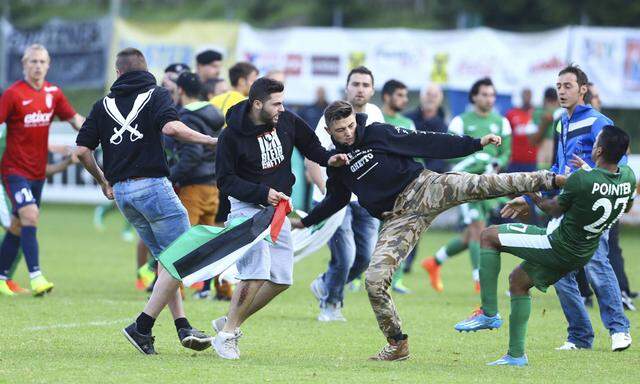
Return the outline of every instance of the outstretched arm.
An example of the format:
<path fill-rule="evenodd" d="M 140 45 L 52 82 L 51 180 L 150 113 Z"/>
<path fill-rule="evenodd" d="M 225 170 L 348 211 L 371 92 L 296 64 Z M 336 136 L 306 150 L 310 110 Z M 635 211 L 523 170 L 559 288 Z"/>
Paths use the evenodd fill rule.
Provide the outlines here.
<path fill-rule="evenodd" d="M 173 121 L 170 121 L 165 124 L 162 129 L 162 133 L 183 142 L 213 146 L 217 145 L 217 139 L 193 130 L 177 119 Z"/>

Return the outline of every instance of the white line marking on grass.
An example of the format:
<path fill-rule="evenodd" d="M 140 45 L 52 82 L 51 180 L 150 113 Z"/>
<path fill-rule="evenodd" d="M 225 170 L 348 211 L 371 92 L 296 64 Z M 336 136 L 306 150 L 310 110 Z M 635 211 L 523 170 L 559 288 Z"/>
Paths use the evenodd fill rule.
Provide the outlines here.
<path fill-rule="evenodd" d="M 63 329 L 85 327 L 99 326 L 115 325 L 113 324 L 125 323 L 131 321 L 131 318 L 127 318 L 125 319 L 121 319 L 105 321 L 94 321 L 83 323 L 76 323 L 56 324 L 40 326 L 36 326 L 26 327 L 25 330 L 34 331 L 38 331 L 56 329 Z"/>

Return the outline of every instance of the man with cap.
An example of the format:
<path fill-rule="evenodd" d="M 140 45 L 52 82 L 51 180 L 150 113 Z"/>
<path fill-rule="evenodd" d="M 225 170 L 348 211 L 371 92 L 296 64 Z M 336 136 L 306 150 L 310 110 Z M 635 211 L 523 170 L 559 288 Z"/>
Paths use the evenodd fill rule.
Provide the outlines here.
<path fill-rule="evenodd" d="M 223 57 L 221 53 L 217 51 L 213 50 L 206 50 L 196 55 L 196 63 L 197 61 L 196 72 L 202 82 L 220 77 L 221 70 Z"/>
<path fill-rule="evenodd" d="M 176 82 L 179 75 L 184 72 L 190 72 L 191 70 L 189 66 L 183 63 L 173 63 L 165 68 L 164 75 L 162 79 L 161 86 L 169 91 L 173 100 L 174 104 L 179 105 L 179 97 L 177 93 L 177 87 Z"/>

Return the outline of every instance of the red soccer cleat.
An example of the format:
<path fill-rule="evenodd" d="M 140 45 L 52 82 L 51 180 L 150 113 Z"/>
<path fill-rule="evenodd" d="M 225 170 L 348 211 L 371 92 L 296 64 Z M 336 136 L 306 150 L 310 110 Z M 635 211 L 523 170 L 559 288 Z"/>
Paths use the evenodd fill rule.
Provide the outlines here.
<path fill-rule="evenodd" d="M 29 293 L 29 290 L 21 287 L 18 283 L 11 279 L 8 279 L 6 282 L 11 291 L 15 293 L 22 294 Z"/>
<path fill-rule="evenodd" d="M 424 260 L 420 265 L 428 272 L 430 280 L 431 285 L 434 290 L 438 292 L 442 292 L 444 288 L 443 285 L 440 274 L 441 265 L 439 265 L 434 257 L 431 257 Z"/>
<path fill-rule="evenodd" d="M 141 291 L 145 291 L 147 287 L 145 285 L 142 278 L 137 278 L 136 281 L 135 286 L 136 290 Z"/>
<path fill-rule="evenodd" d="M 481 291 L 481 289 L 480 282 L 476 280 L 474 284 L 474 288 L 476 293 L 480 293 Z"/>

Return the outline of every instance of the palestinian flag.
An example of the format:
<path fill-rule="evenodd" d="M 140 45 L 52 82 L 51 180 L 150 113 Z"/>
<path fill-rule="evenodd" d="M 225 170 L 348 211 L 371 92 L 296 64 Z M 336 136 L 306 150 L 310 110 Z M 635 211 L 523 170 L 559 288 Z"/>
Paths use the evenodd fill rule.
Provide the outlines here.
<path fill-rule="evenodd" d="M 165 269 L 175 278 L 182 281 L 184 285 L 189 286 L 197 282 L 215 277 L 230 267 L 251 248 L 260 241 L 265 241 L 275 242 L 279 234 L 287 214 L 291 211 L 290 202 L 282 200 L 276 208 L 270 206 L 265 208 L 249 219 L 232 220 L 226 228 L 200 225 L 192 227 L 178 238 L 157 257 Z"/>

